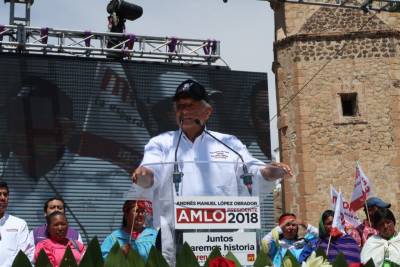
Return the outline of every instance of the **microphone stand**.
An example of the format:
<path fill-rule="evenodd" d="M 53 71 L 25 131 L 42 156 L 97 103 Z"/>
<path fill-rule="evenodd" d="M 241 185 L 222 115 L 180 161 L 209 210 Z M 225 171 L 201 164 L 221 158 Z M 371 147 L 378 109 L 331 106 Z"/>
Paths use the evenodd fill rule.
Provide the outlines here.
<path fill-rule="evenodd" d="M 179 196 L 179 186 L 182 181 L 183 174 L 184 173 L 179 170 L 178 160 L 177 162 L 177 154 L 179 146 L 182 136 L 183 132 L 182 128 L 183 118 L 180 118 L 180 122 L 179 127 L 180 125 L 180 131 L 177 144 L 176 146 L 174 158 L 174 165 L 173 178 L 173 182 L 175 187 L 176 195 Z"/>
<path fill-rule="evenodd" d="M 240 177 L 243 181 L 244 184 L 247 188 L 250 195 L 252 195 L 252 184 L 253 184 L 252 180 L 253 174 L 249 173 L 248 170 L 247 166 L 244 161 L 243 157 L 239 153 L 209 132 L 209 131 L 204 128 L 204 132 L 210 136 L 215 140 L 236 154 L 240 159 L 242 163 L 243 174 Z M 195 119 L 195 123 L 199 125 L 200 126 L 204 127 L 204 125 L 197 119 Z"/>

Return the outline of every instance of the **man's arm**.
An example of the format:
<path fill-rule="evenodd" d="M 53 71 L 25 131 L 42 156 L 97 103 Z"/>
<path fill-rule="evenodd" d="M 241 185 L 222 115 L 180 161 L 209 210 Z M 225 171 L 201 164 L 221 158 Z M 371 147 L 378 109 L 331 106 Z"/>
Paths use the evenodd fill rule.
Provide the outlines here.
<path fill-rule="evenodd" d="M 163 139 L 160 137 L 156 137 L 151 139 L 145 146 L 143 158 L 141 163 L 139 167 L 135 169 L 131 177 L 133 182 L 144 188 L 148 188 L 153 186 L 156 183 L 160 173 L 160 165 L 157 165 L 157 163 L 161 163 L 163 160 L 163 142 L 162 144 Z M 147 163 L 149 166 L 145 167 Z"/>
<path fill-rule="evenodd" d="M 266 181 L 274 181 L 280 178 L 282 178 L 286 175 L 292 176 L 293 174 L 291 169 L 288 165 L 284 163 L 273 162 L 265 165 L 260 171 L 260 173 Z M 250 153 L 245 145 L 238 139 L 235 137 L 231 141 L 232 145 L 238 152 L 242 156 L 245 163 L 249 165 L 261 166 L 265 163 L 253 157 Z"/>

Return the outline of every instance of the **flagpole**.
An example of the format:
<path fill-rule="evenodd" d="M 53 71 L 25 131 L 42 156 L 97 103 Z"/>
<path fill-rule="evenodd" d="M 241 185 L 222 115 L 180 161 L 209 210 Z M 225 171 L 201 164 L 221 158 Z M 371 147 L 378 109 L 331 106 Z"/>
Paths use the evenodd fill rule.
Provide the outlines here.
<path fill-rule="evenodd" d="M 335 205 L 334 216 L 333 218 L 332 227 L 329 233 L 329 238 L 327 247 L 326 252 L 327 257 L 328 255 L 328 254 L 331 242 L 332 236 L 332 232 L 335 227 L 339 227 L 340 226 L 335 223 L 337 223 L 337 219 L 339 214 L 342 203 L 342 194 L 340 189 L 339 191 Z M 335 219 L 336 217 L 336 221 Z"/>
<path fill-rule="evenodd" d="M 332 236 L 330 232 L 330 236 L 328 242 L 326 253 L 327 256 L 329 249 L 331 241 L 331 238 Z M 331 191 L 331 200 L 332 198 L 332 184 L 330 185 Z M 336 209 L 336 204 L 338 200 L 337 198 L 336 200 L 335 207 L 335 211 Z M 340 190 L 339 191 L 340 193 Z"/>
<path fill-rule="evenodd" d="M 366 213 L 370 228 L 372 226 L 371 223 L 370 216 L 369 215 L 368 208 L 366 200 L 365 200 L 364 204 L 364 208 L 366 208 Z"/>
<path fill-rule="evenodd" d="M 332 236 L 331 232 L 330 234 L 327 247 L 326 252 L 326 256 L 328 256 L 328 254 L 330 246 Z"/>

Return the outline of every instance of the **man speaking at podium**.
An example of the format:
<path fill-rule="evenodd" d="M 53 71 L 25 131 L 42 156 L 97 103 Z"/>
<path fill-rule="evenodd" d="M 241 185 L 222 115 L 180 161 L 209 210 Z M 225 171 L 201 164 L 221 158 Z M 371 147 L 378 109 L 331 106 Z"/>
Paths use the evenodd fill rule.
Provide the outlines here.
<path fill-rule="evenodd" d="M 248 194 L 258 190 L 261 180 L 266 180 L 272 190 L 275 179 L 281 178 L 285 175 L 292 175 L 292 171 L 286 164 L 280 163 L 265 164 L 251 156 L 244 144 L 234 136 L 207 130 L 205 124 L 213 112 L 213 108 L 209 103 L 208 95 L 204 87 L 196 81 L 189 79 L 180 84 L 177 88 L 174 96 L 176 121 L 180 129 L 164 133 L 152 138 L 145 147 L 142 163 L 134 172 L 132 176 L 132 181 L 146 188 L 152 187 L 154 191 L 154 211 L 159 208 L 161 216 L 158 221 L 155 215 L 155 228 L 161 225 L 163 253 L 169 261 L 174 259 L 168 259 L 166 244 L 168 238 L 164 230 L 165 224 L 172 224 L 172 194 L 187 196 L 235 196 Z M 248 171 L 255 174 L 254 182 L 251 178 L 242 179 Z M 175 186 L 173 190 L 173 173 L 184 174 L 174 180 Z M 238 163 L 234 164 L 213 164 L 213 162 Z M 196 162 L 210 162 L 210 164 L 196 164 Z"/>

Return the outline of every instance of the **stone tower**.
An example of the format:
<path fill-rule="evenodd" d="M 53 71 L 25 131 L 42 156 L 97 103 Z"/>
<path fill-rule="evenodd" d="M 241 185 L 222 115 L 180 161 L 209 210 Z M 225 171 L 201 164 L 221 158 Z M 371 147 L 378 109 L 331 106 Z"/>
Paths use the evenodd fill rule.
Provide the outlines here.
<path fill-rule="evenodd" d="M 374 194 L 391 203 L 395 215 L 399 221 L 400 201 L 400 13 L 376 12 L 365 13 L 357 9 L 315 6 L 289 3 L 272 3 L 275 15 L 274 71 L 276 75 L 277 101 L 280 111 L 278 121 L 281 149 L 281 160 L 289 164 L 294 170 L 295 176 L 284 180 L 283 189 L 283 210 L 298 214 L 300 218 L 317 226 L 320 214 L 329 207 L 329 186 L 333 185 L 342 191 L 349 201 L 353 189 L 356 161 L 359 161 L 364 171 L 372 181 Z"/>

